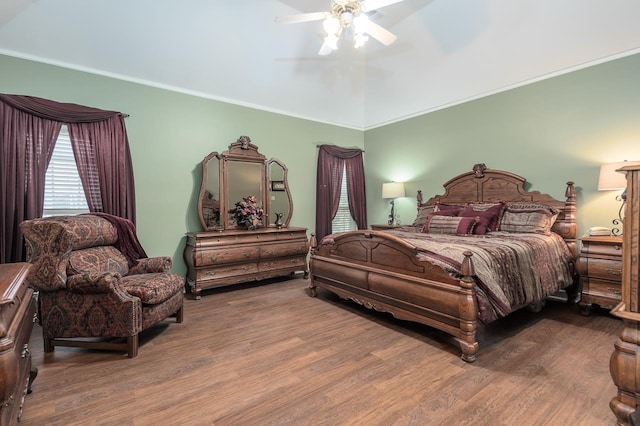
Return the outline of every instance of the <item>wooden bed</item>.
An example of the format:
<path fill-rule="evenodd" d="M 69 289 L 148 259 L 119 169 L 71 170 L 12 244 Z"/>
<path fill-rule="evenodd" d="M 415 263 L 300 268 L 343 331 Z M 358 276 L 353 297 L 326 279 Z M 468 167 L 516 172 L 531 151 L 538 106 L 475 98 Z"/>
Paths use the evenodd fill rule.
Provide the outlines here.
<path fill-rule="evenodd" d="M 395 318 L 422 323 L 450 334 L 460 345 L 463 361 L 474 362 L 478 348 L 476 332 L 479 324 L 476 275 L 472 253 L 465 250 L 457 276 L 421 256 L 416 246 L 386 231 L 359 230 L 340 234 L 329 235 L 321 242 L 311 241 L 309 295 L 317 296 L 317 287 L 322 287 L 345 299 L 349 299 L 370 309 L 391 313 Z M 575 191 L 573 182 L 567 182 L 564 201 L 557 200 L 549 195 L 524 189 L 525 179 L 510 172 L 487 169 L 484 164 L 476 164 L 472 171 L 460 175 L 444 183 L 445 193 L 431 198 L 423 204 L 420 190 L 418 194 L 418 208 L 445 202 L 455 204 L 502 201 L 508 203 L 534 203 L 555 208 L 559 213 L 551 230 L 563 238 L 574 261 L 577 255 L 577 234 Z M 573 275 L 571 284 L 567 289 L 568 301 L 575 302 L 577 295 L 577 276 Z"/>

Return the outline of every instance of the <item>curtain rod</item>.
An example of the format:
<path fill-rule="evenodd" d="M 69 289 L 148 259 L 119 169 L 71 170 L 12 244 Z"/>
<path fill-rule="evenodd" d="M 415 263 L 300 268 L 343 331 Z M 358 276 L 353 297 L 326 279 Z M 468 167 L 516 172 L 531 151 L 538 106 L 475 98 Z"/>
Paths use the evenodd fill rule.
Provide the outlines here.
<path fill-rule="evenodd" d="M 131 116 L 130 115 L 125 113 L 119 113 L 121 117 L 122 116 L 123 118 L 127 118 Z"/>

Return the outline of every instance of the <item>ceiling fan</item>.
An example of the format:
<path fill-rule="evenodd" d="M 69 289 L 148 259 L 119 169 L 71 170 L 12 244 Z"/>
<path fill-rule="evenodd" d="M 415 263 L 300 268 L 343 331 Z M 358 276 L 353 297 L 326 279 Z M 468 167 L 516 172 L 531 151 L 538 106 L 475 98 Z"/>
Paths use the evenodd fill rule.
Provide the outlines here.
<path fill-rule="evenodd" d="M 337 44 L 340 37 L 345 31 L 351 31 L 353 35 L 354 47 L 358 48 L 364 46 L 370 36 L 387 46 L 393 43 L 397 37 L 386 29 L 370 20 L 367 14 L 383 7 L 398 3 L 404 0 L 331 0 L 329 12 L 323 12 L 305 13 L 278 17 L 274 20 L 279 23 L 297 23 L 323 20 L 323 27 L 326 32 L 324 42 L 319 51 L 319 55 L 327 55 L 338 48 Z"/>

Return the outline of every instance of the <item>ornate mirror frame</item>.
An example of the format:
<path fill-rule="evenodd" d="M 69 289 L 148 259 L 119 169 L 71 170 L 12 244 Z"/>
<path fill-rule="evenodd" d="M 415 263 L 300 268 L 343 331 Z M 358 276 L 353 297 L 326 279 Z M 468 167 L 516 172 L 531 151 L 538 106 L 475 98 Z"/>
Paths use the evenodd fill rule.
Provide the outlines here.
<path fill-rule="evenodd" d="M 265 156 L 258 152 L 258 147 L 252 144 L 249 136 L 241 136 L 238 140 L 230 145 L 228 150 L 221 153 L 213 152 L 206 156 L 202 162 L 202 180 L 197 207 L 199 219 L 202 227 L 205 231 L 222 231 L 228 229 L 242 229 L 236 223 L 229 211 L 243 198 L 251 195 L 256 196 L 258 203 L 264 210 L 263 227 L 288 227 L 292 216 L 293 206 L 287 179 L 288 168 L 280 161 L 273 158 L 267 161 Z M 275 213 L 281 213 L 281 218 L 278 222 Z"/>
<path fill-rule="evenodd" d="M 279 228 L 282 227 L 288 227 L 293 213 L 293 203 L 288 184 L 288 169 L 279 159 L 271 158 L 266 164 L 269 180 L 268 184 L 269 216 L 268 223 Z M 278 214 L 282 215 L 278 218 Z"/>

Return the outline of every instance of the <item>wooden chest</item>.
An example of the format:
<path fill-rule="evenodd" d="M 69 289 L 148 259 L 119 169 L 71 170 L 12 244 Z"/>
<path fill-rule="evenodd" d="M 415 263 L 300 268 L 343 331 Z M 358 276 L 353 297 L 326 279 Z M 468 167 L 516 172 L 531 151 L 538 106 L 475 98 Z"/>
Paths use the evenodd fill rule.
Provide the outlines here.
<path fill-rule="evenodd" d="M 188 233 L 184 256 L 188 268 L 187 282 L 196 298 L 200 298 L 200 290 L 285 275 L 298 271 L 304 271 L 306 277 L 308 273 L 307 257 L 309 246 L 306 228 L 298 228 L 292 227 L 279 229 L 271 227 L 250 231 L 241 229 L 235 230 Z"/>
<path fill-rule="evenodd" d="M 12 425 L 17 423 L 21 415 L 25 397 L 35 376 L 35 372 L 31 366 L 31 356 L 28 345 L 35 318 L 36 308 L 34 293 L 27 285 L 25 279 L 30 265 L 26 263 L 14 263 L 12 264 L 0 264 L 0 425 Z"/>

